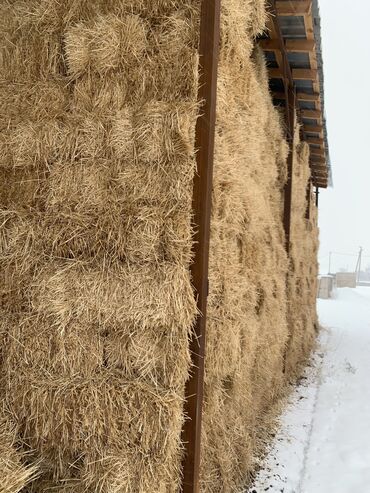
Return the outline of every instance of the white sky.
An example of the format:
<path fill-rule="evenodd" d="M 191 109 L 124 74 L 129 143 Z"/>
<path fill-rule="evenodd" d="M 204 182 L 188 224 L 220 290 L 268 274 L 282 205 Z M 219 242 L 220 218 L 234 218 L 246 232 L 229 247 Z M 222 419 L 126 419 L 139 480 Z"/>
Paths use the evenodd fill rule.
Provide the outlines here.
<path fill-rule="evenodd" d="M 356 254 L 361 245 L 364 249 L 364 255 L 369 255 L 364 261 L 365 266 L 370 264 L 370 127 L 370 49 L 369 34 L 370 0 L 319 0 L 321 13 L 325 80 L 325 99 L 330 151 L 333 170 L 334 188 L 321 191 L 319 208 L 321 244 L 319 257 L 322 273 L 327 273 L 329 252 L 351 253 Z M 356 257 L 333 255 L 332 270 L 342 267 L 354 270 L 356 262 Z"/>

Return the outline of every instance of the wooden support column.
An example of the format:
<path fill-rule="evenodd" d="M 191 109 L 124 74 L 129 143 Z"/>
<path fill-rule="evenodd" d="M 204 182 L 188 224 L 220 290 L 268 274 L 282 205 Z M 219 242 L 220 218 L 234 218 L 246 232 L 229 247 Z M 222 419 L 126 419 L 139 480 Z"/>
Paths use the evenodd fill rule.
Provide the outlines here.
<path fill-rule="evenodd" d="M 311 178 L 310 178 L 307 185 L 306 194 L 306 212 L 305 217 L 308 221 L 310 218 L 311 203 L 312 187 L 311 182 Z"/>
<path fill-rule="evenodd" d="M 286 101 L 287 103 L 286 107 L 287 119 L 287 133 L 289 148 L 289 153 L 287 163 L 287 180 L 284 191 L 284 227 L 286 239 L 286 250 L 289 256 L 290 251 L 291 229 L 292 202 L 293 184 L 293 172 L 294 150 L 294 134 L 296 114 L 296 95 L 293 87 L 289 87 L 287 91 L 288 93 Z"/>
<path fill-rule="evenodd" d="M 291 224 L 292 200 L 293 175 L 294 139 L 294 133 L 296 121 L 296 94 L 293 74 L 289 63 L 286 46 L 283 38 L 278 20 L 278 10 L 281 15 L 281 9 L 285 8 L 282 2 L 276 2 L 276 0 L 269 0 L 269 4 L 271 13 L 271 18 L 270 22 L 272 25 L 270 30 L 274 32 L 275 40 L 277 42 L 281 56 L 281 62 L 278 69 L 275 69 L 283 80 L 284 86 L 285 108 L 285 118 L 287 137 L 289 148 L 289 152 L 287 164 L 287 168 L 288 176 L 284 191 L 284 213 L 283 220 L 286 239 L 286 250 L 289 256 L 290 250 Z M 309 8 L 308 1 L 305 8 Z"/>
<path fill-rule="evenodd" d="M 195 143 L 197 151 L 197 171 L 194 178 L 193 191 L 193 224 L 195 232 L 193 246 L 193 262 L 191 268 L 192 280 L 199 313 L 195 322 L 194 335 L 190 343 L 190 348 L 192 360 L 192 371 L 185 390 L 186 401 L 184 410 L 186 419 L 182 435 L 185 450 L 183 462 L 183 472 L 182 493 L 199 493 L 199 483 L 202 411 L 203 399 L 205 345 L 206 327 L 206 314 L 208 291 L 208 270 L 213 170 L 217 88 L 217 74 L 220 38 L 220 6 L 221 0 L 203 0 L 201 8 L 200 37 L 199 51 L 200 57 L 200 63 L 199 70 L 200 74 L 198 99 L 203 102 L 197 122 Z"/>
<path fill-rule="evenodd" d="M 319 192 L 320 194 L 319 189 L 320 188 L 316 187 L 316 193 L 315 191 L 316 195 L 316 207 L 320 206 L 319 205 Z"/>

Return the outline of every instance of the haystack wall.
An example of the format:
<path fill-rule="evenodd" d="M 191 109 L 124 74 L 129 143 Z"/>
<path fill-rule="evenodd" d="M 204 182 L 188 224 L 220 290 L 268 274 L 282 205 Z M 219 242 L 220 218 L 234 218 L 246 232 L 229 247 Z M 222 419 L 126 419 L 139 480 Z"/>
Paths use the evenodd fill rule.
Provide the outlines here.
<path fill-rule="evenodd" d="M 198 112 L 198 75 L 199 1 L 29 0 L 20 0 L 0 5 L 0 29 L 3 39 L 0 123 L 0 208 L 1 313 L 0 320 L 1 410 L 0 457 L 12 457 L 0 471 L 9 493 L 78 492 L 176 493 L 180 489 L 184 387 L 192 366 L 188 343 L 196 311 L 189 267 L 192 259 L 192 184 L 195 166 L 194 132 Z M 287 257 L 282 223 L 287 151 L 283 118 L 272 105 L 264 59 L 255 46 L 255 36 L 264 30 L 266 19 L 265 1 L 224 0 L 222 13 L 210 262 L 210 285 L 202 453 L 202 491 L 209 493 L 241 491 L 255 467 L 255 458 L 268 439 L 274 407 L 312 348 L 315 336 L 317 217 L 313 200 L 307 220 L 308 148 L 297 139 L 294 150 L 294 180 L 291 258 Z"/>
<path fill-rule="evenodd" d="M 197 90 L 199 1 L 95 1 L 19 0 L 15 2 L 1 2 L 2 67 L 0 167 L 1 179 L 1 333 L 2 343 L 1 378 L 1 406 L 13 437 L 6 441 L 25 464 L 37 464 L 38 478 L 30 482 L 24 473 L 27 492 L 150 492 L 175 492 L 179 489 L 184 387 L 190 364 L 188 342 L 196 309 L 189 271 L 192 241 L 191 219 L 192 185 L 195 166 L 194 131 L 198 111 Z M 17 483 L 9 491 L 18 491 Z"/>

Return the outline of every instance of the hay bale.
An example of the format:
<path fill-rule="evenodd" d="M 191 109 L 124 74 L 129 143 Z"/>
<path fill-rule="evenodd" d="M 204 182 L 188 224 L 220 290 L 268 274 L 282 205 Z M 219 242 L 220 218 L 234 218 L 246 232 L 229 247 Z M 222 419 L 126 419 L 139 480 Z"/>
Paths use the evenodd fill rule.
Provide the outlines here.
<path fill-rule="evenodd" d="M 315 313 L 315 303 L 311 296 L 315 283 L 314 268 L 310 273 L 299 270 L 294 280 L 309 287 L 300 293 L 310 306 L 305 309 L 286 284 L 290 267 L 285 250 L 285 237 L 283 229 L 284 186 L 287 174 L 287 148 L 280 116 L 273 106 L 269 92 L 265 62 L 259 52 L 253 49 L 253 34 L 259 31 L 265 15 L 264 2 L 245 3 L 231 0 L 224 3 L 221 17 L 222 33 L 219 74 L 213 202 L 210 267 L 210 292 L 208 314 L 204 423 L 202 439 L 202 492 L 243 491 L 256 466 L 256 459 L 265 448 L 283 394 L 292 375 L 291 366 L 298 373 L 298 364 L 308 357 L 315 325 L 306 312 Z M 306 189 L 309 173 L 304 146 L 299 144 L 300 163 L 295 162 L 297 186 L 294 193 L 295 228 L 300 234 L 293 234 L 293 257 L 302 262 L 304 254 L 314 262 L 317 233 L 313 216 L 311 231 L 304 222 Z M 306 249 L 302 253 L 302 239 Z"/>
<path fill-rule="evenodd" d="M 318 252 L 319 244 L 318 239 L 317 210 L 312 196 L 309 212 L 309 219 L 306 218 L 307 210 L 307 188 L 311 174 L 309 162 L 309 146 L 305 143 L 301 143 L 299 139 L 299 127 L 297 126 L 295 133 L 295 139 L 296 145 L 294 151 L 293 199 L 295 206 L 292 215 L 291 262 L 290 274 L 288 280 L 288 293 L 289 305 L 288 320 L 290 329 L 286 360 L 287 374 L 293 376 L 299 374 L 301 367 L 305 362 L 315 342 L 318 325 L 316 306 L 318 266 Z M 309 191 L 312 195 L 312 186 Z"/>
<path fill-rule="evenodd" d="M 21 491 L 28 484 L 36 479 L 38 475 L 37 467 L 33 466 L 26 467 L 22 462 L 25 458 L 25 454 L 21 453 L 17 448 L 15 443 L 16 437 L 16 432 L 9 419 L 2 413 L 0 420 L 0 474 L 2 479 L 1 490 L 4 493 L 16 493 Z"/>
<path fill-rule="evenodd" d="M 160 493 L 174 493 L 180 490 L 184 386 L 191 367 L 188 343 L 196 310 L 189 269 L 192 258 L 192 185 L 195 168 L 194 132 L 198 113 L 198 64 L 199 0 L 93 0 L 21 0 L 0 5 L 0 31 L 5 41 L 1 65 L 6 84 L 1 86 L 0 198 L 1 326 L 0 382 L 6 437 L 0 436 L 0 462 L 8 453 L 12 458 L 3 471 L 3 483 L 26 493 L 57 491 L 62 493 L 109 492 L 146 493 L 154 489 Z M 306 267 L 303 257 L 313 259 L 316 246 L 316 211 L 312 208 L 310 221 L 305 223 L 303 209 L 308 173 L 307 149 L 297 142 L 294 232 L 292 236 L 292 273 L 285 288 L 289 265 L 285 253 L 282 219 L 287 150 L 281 118 L 271 104 L 265 62 L 254 48 L 254 36 L 263 30 L 266 17 L 265 1 L 228 0 L 222 3 L 222 32 L 218 98 L 210 271 L 210 290 L 202 464 L 202 492 L 240 491 L 255 467 L 255 456 L 266 442 L 278 399 L 299 362 L 304 360 L 313 342 L 315 266 Z"/>
<path fill-rule="evenodd" d="M 137 379 L 126 381 L 122 372 L 102 369 L 92 377 L 85 379 L 82 375 L 66 378 L 56 374 L 47 374 L 40 368 L 31 372 L 17 371 L 16 378 L 20 387 L 8 396 L 10 410 L 17 419 L 21 434 L 27 437 L 34 451 L 32 455 L 43 459 L 40 465 L 41 479 L 33 486 L 41 488 L 78 487 L 93 491 L 149 491 L 154 480 L 159 483 L 159 491 L 174 491 L 178 482 L 178 438 L 182 424 L 182 400 L 175 392 L 158 388 Z"/>
<path fill-rule="evenodd" d="M 3 16 L 0 29 L 6 40 L 2 65 L 13 93 L 9 102 L 9 89 L 1 93 L 0 121 L 5 133 L 0 145 L 0 173 L 7 181 L 2 183 L 0 232 L 1 286 L 5 341 L 1 352 L 1 398 L 14 420 L 16 439 L 21 451 L 32 450 L 26 461 L 39 464 L 39 476 L 23 489 L 26 493 L 99 491 L 145 493 L 155 484 L 158 492 L 167 493 L 179 491 L 184 388 L 190 366 L 188 341 L 197 309 L 190 280 L 192 183 L 195 167 L 194 131 L 197 117 L 197 55 L 199 6 L 197 2 L 149 1 L 21 1 L 1 6 Z"/>
<path fill-rule="evenodd" d="M 65 34 L 65 47 L 68 67 L 71 77 L 76 78 L 90 70 L 102 75 L 111 70 L 122 69 L 121 65 L 131 67 L 134 61 L 140 64 L 140 58 L 146 50 L 147 42 L 147 27 L 145 23 L 139 16 L 133 15 L 121 16 L 107 15 L 105 16 L 97 16 L 91 24 L 80 23 L 69 28 Z"/>

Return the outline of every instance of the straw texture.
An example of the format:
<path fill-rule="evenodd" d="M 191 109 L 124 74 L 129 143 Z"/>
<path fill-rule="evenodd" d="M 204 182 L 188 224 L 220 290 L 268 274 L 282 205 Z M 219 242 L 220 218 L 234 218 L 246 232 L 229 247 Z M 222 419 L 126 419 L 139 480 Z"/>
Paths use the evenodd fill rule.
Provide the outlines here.
<path fill-rule="evenodd" d="M 192 187 L 195 165 L 194 133 L 199 110 L 198 79 L 199 1 L 191 0 L 19 0 L 0 3 L 1 64 L 0 99 L 0 292 L 0 475 L 5 493 L 174 493 L 180 491 L 184 387 L 192 367 L 188 344 L 197 310 L 189 272 L 192 259 Z M 314 343 L 317 234 L 316 208 L 311 200 L 310 219 L 306 219 L 306 193 L 309 177 L 308 148 L 299 142 L 298 128 L 294 154 L 294 208 L 291 259 L 286 258 L 282 221 L 287 152 L 282 118 L 271 102 L 264 58 L 255 47 L 255 36 L 264 30 L 266 15 L 264 0 L 223 0 L 222 5 L 222 34 L 219 74 L 210 266 L 210 285 L 202 456 L 202 493 L 241 492 L 256 467 L 256 458 L 268 439 L 276 407 L 288 381 L 296 375 Z"/>

